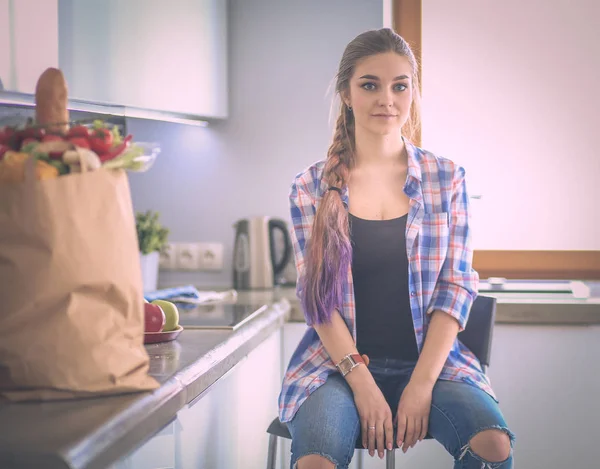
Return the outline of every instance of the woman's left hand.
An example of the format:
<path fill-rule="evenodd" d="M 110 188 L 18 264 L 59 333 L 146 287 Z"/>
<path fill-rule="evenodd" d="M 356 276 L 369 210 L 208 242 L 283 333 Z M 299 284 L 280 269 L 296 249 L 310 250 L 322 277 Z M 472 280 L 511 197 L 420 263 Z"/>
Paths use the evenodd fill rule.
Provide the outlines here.
<path fill-rule="evenodd" d="M 424 438 L 427 432 L 432 396 L 432 387 L 427 384 L 422 384 L 417 382 L 409 381 L 402 394 L 398 405 L 398 409 L 396 418 L 397 428 L 397 444 L 400 449 L 401 445 L 404 453 L 411 447 Z"/>

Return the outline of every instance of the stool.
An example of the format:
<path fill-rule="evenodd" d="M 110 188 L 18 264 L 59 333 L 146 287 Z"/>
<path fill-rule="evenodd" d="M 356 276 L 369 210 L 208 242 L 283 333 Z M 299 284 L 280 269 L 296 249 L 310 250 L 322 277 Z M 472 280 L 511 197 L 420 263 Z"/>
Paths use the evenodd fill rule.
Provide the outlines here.
<path fill-rule="evenodd" d="M 492 297 L 478 296 L 473 303 L 465 329 L 458 334 L 459 339 L 478 358 L 485 373 L 490 361 L 496 310 L 496 299 Z M 292 439 L 287 426 L 275 418 L 268 427 L 269 440 L 267 464 L 267 469 L 275 469 L 278 437 Z M 395 469 L 395 450 L 397 446 L 394 441 L 394 449 L 390 451 L 386 450 L 386 469 Z M 363 449 L 361 438 L 356 441 L 355 449 Z M 424 439 L 432 439 L 428 433 Z"/>
<path fill-rule="evenodd" d="M 291 436 L 286 425 L 281 423 L 278 418 L 275 418 L 268 427 L 267 432 L 269 435 L 269 441 L 268 454 L 267 469 L 275 469 L 275 464 L 277 452 L 277 441 L 278 437 L 291 439 Z M 386 469 L 395 469 L 395 449 L 398 447 L 394 441 L 394 450 L 390 451 L 386 450 Z M 360 436 L 356 443 L 355 448 L 364 450 Z M 428 433 L 424 439 L 431 439 L 432 437 Z"/>

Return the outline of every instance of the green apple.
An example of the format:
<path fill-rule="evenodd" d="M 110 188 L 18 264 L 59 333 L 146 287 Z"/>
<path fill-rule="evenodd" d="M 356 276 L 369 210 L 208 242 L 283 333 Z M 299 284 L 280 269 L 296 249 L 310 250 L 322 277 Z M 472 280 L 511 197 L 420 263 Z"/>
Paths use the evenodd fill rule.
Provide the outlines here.
<path fill-rule="evenodd" d="M 160 306 L 164 313 L 166 318 L 165 324 L 162 330 L 164 332 L 175 330 L 179 324 L 179 313 L 176 305 L 168 301 L 164 300 L 155 300 L 150 303 Z"/>

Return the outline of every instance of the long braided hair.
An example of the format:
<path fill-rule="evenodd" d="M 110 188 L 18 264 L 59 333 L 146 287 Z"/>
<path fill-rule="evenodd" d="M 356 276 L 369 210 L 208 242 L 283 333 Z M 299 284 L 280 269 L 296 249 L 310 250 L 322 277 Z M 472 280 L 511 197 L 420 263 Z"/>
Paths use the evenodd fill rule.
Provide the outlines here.
<path fill-rule="evenodd" d="M 303 280 L 301 300 L 303 308 L 311 323 L 321 324 L 330 322 L 333 309 L 341 309 L 343 302 L 343 286 L 352 257 L 347 213 L 340 195 L 334 191 L 326 191 L 317 209 L 307 247 L 306 260 L 306 273 Z M 353 39 L 346 47 L 340 62 L 336 78 L 335 94 L 342 97 L 349 89 L 349 83 L 359 60 L 380 53 L 392 52 L 407 57 L 412 67 L 413 100 L 408 118 L 402 130 L 403 135 L 409 139 L 413 138 L 420 125 L 420 118 L 418 69 L 415 57 L 407 42 L 400 36 L 389 28 L 366 31 Z M 340 98 L 340 109 L 336 124 L 332 143 L 329 148 L 324 170 L 323 177 L 329 186 L 343 188 L 348 182 L 350 170 L 354 165 L 355 153 L 355 122 L 352 110 Z"/>

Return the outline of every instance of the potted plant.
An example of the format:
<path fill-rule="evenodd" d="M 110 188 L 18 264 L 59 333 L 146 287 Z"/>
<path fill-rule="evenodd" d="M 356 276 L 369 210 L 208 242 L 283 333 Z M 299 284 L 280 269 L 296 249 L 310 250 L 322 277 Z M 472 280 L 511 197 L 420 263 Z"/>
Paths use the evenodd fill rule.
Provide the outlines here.
<path fill-rule="evenodd" d="M 144 214 L 140 212 L 136 213 L 136 225 L 138 241 L 140 252 L 140 259 L 144 292 L 154 291 L 157 287 L 158 272 L 159 268 L 160 251 L 166 246 L 169 230 L 161 225 L 159 221 L 159 213 L 147 210 Z"/>

